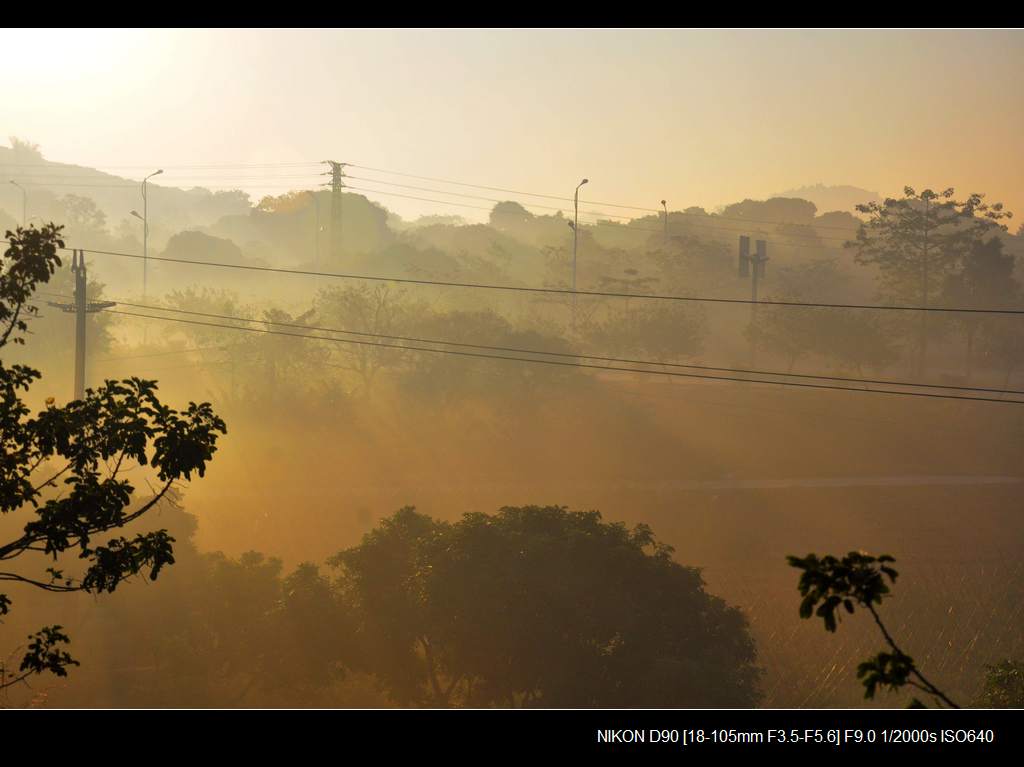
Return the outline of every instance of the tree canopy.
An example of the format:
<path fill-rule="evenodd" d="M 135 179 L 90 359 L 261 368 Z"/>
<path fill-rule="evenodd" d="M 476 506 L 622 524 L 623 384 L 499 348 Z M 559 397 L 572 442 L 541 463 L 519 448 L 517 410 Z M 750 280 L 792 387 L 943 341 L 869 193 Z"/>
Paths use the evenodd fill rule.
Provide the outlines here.
<path fill-rule="evenodd" d="M 355 547 L 340 552 L 331 561 L 355 620 L 361 667 L 379 678 L 392 698 L 402 705 L 549 706 L 553 707 L 752 706 L 759 698 L 754 646 L 742 612 L 706 592 L 699 570 L 674 562 L 671 548 L 657 540 L 649 527 L 604 523 L 599 512 L 575 512 L 559 506 L 503 507 L 497 514 L 469 513 L 456 523 L 439 522 L 408 506 L 384 521 Z"/>

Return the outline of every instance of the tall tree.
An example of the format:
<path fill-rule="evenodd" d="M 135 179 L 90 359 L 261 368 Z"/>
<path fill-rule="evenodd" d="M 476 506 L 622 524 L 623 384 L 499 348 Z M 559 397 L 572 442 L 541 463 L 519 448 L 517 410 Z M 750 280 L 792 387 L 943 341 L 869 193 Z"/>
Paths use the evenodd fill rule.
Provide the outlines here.
<path fill-rule="evenodd" d="M 69 194 L 62 197 L 58 202 L 63 211 L 66 225 L 71 234 L 77 238 L 100 232 L 106 228 L 106 215 L 91 198 L 73 194 Z"/>
<path fill-rule="evenodd" d="M 955 201 L 953 187 L 938 193 L 928 188 L 919 193 L 907 186 L 903 198 L 888 198 L 883 203 L 871 202 L 856 208 L 869 218 L 859 229 L 855 240 L 846 244 L 856 252 L 856 262 L 878 266 L 883 290 L 890 299 L 917 304 L 928 309 L 932 305 L 946 278 L 955 271 L 972 247 L 996 228 L 1005 229 L 997 220 L 1011 217 L 1001 203 L 986 204 L 981 194 L 973 194 L 963 201 Z M 923 310 L 920 314 L 917 343 L 916 371 L 920 375 L 926 367 L 929 329 L 929 312 Z"/>
<path fill-rule="evenodd" d="M 407 291 L 381 283 L 371 287 L 364 285 L 356 287 L 330 287 L 320 290 L 314 301 L 315 316 L 318 324 L 355 331 L 359 343 L 331 345 L 330 353 L 359 377 L 363 393 L 369 393 L 378 374 L 384 369 L 401 365 L 408 354 L 400 349 L 372 345 L 375 335 L 392 336 L 413 334 L 413 320 L 422 318 L 423 306 L 411 299 Z M 388 343 L 388 339 L 380 339 L 382 343 Z"/>

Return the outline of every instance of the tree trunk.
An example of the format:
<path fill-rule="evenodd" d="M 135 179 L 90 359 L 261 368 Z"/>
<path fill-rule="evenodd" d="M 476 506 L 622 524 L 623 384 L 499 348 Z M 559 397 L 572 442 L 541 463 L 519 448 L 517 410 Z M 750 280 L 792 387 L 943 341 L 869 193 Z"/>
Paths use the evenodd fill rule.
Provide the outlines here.
<path fill-rule="evenodd" d="M 928 235 L 929 227 L 928 216 L 929 206 L 927 198 L 925 204 L 924 233 L 922 268 L 921 301 L 921 306 L 927 309 L 929 296 L 929 248 Z M 919 377 L 925 374 L 928 345 L 928 311 L 921 311 L 921 322 L 919 348 L 919 354 L 917 366 L 917 373 Z"/>
<path fill-rule="evenodd" d="M 421 646 L 423 647 L 428 673 L 428 677 L 437 706 L 447 707 L 448 703 L 447 695 L 442 689 L 436 671 L 431 644 L 425 637 L 420 637 Z"/>
<path fill-rule="evenodd" d="M 921 314 L 920 333 L 916 375 L 920 377 L 924 376 L 926 368 L 926 362 L 928 346 L 928 313 L 922 310 Z"/>

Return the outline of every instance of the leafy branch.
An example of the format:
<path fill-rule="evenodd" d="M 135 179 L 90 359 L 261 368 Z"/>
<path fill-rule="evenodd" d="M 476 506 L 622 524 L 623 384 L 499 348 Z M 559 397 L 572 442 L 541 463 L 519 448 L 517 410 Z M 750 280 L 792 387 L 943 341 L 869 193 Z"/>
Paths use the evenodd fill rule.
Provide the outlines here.
<path fill-rule="evenodd" d="M 177 411 L 159 401 L 156 382 L 133 377 L 86 390 L 84 397 L 58 407 L 50 398 L 44 410 L 33 416 L 21 397 L 41 375 L 23 364 L 8 367 L 0 363 L 0 514 L 29 514 L 20 535 L 0 544 L 0 563 L 39 553 L 55 562 L 63 553 L 75 550 L 85 566 L 79 577 L 67 577 L 56 565 L 45 568 L 46 576 L 28 576 L 23 569 L 0 571 L 0 580 L 52 592 L 113 592 L 120 583 L 141 573 L 154 580 L 163 568 L 174 563 L 173 538 L 164 530 L 110 538 L 102 545 L 93 541 L 99 535 L 126 527 L 154 508 L 179 481 L 203 476 L 226 426 L 208 403 L 190 403 L 186 409 Z M 33 227 L 5 233 L 10 245 L 0 261 L 0 349 L 9 343 L 23 343 L 24 318 L 37 310 L 29 302 L 38 284 L 47 282 L 61 262 L 55 253 L 63 246 L 58 227 L 51 224 L 37 230 Z M 78 664 L 64 648 L 69 641 L 61 626 L 47 626 L 32 636 L 17 674 L 10 675 L 0 668 L 0 691 L 44 671 L 63 677 L 70 666 Z M 120 476 L 126 458 L 153 470 L 160 482 L 152 497 L 130 510 L 136 488 Z M 8 614 L 12 600 L 0 593 L 0 616 Z"/>
<path fill-rule="evenodd" d="M 802 599 L 799 610 L 801 618 L 809 619 L 815 616 L 822 618 L 826 631 L 835 632 L 841 615 L 840 607 L 851 615 L 858 606 L 869 611 L 892 652 L 881 652 L 858 665 L 857 675 L 865 688 L 865 698 L 873 699 L 878 688 L 884 687 L 894 691 L 906 686 L 915 687 L 939 703 L 954 709 L 960 707 L 923 675 L 910 656 L 901 649 L 883 622 L 876 607 L 890 592 L 889 584 L 894 584 L 899 573 L 890 565 L 896 560 L 887 554 L 875 557 L 862 552 L 851 552 L 840 560 L 830 555 L 820 558 L 812 553 L 803 558 L 791 555 L 786 558 L 790 565 L 803 571 L 798 586 Z M 910 706 L 917 707 L 923 705 L 915 698 Z"/>

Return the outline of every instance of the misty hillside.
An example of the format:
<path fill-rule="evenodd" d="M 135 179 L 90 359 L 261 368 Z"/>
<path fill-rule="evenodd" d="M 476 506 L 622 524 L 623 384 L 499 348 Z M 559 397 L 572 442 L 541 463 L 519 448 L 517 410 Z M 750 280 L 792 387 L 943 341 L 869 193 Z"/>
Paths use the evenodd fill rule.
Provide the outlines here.
<path fill-rule="evenodd" d="M 131 216 L 131 210 L 142 211 L 141 178 L 158 169 L 129 169 L 131 178 L 76 164 L 51 162 L 33 145 L 12 139 L 13 147 L 0 147 L 0 207 L 13 217 L 20 217 L 23 202 L 21 192 L 11 181 L 24 188 L 28 194 L 27 217 L 36 220 L 50 220 L 61 208 L 59 198 L 87 198 L 94 203 L 111 229 L 141 227 L 141 223 Z M 148 182 L 150 206 L 160 206 L 160 228 L 168 226 L 185 228 L 213 223 L 222 216 L 249 210 L 249 196 L 241 192 L 214 192 L 198 186 L 186 189 L 160 183 L 162 179 L 158 177 Z"/>
<path fill-rule="evenodd" d="M 470 222 L 460 215 L 428 215 L 407 222 L 391 210 L 388 195 L 383 201 L 372 199 L 379 192 L 357 188 L 343 190 L 344 247 L 358 262 L 376 253 L 366 267 L 450 277 L 465 273 L 470 262 L 495 277 L 505 270 L 520 281 L 543 271 L 541 250 L 564 248 L 571 237 L 563 213 L 532 212 L 515 199 L 495 205 L 487 225 Z M 320 188 L 321 165 L 313 162 L 296 176 L 310 181 L 289 181 L 294 190 L 254 198 L 243 180 L 236 190 L 213 192 L 202 186 L 175 186 L 170 182 L 206 174 L 229 186 L 234 175 L 261 171 L 244 169 L 199 170 L 173 169 L 148 179 L 150 249 L 163 249 L 180 233 L 194 229 L 231 244 L 242 257 L 264 263 L 317 263 L 329 245 L 331 192 Z M 27 219 L 38 224 L 46 219 L 62 222 L 75 245 L 140 252 L 142 224 L 131 212 L 143 210 L 140 178 L 148 169 L 126 169 L 135 179 L 76 164 L 48 162 L 36 145 L 12 137 L 12 147 L 0 147 L 0 221 L 18 222 L 24 201 Z M 772 257 L 777 263 L 789 263 L 835 251 L 842 238 L 852 238 L 861 219 L 848 213 L 791 195 L 763 200 L 744 199 L 712 214 L 697 206 L 668 211 L 669 235 L 734 247 L 738 233 L 756 237 L 775 235 Z M 637 214 L 633 217 L 588 210 L 583 221 L 583 247 L 592 249 L 592 265 L 608 261 L 617 249 L 632 249 L 656 240 L 665 223 L 661 215 Z M 210 248 L 199 246 L 192 258 L 181 252 L 179 237 L 172 254 L 192 261 Z M 374 184 L 389 185 L 385 179 L 373 179 Z"/>
<path fill-rule="evenodd" d="M 820 212 L 841 211 L 855 213 L 857 205 L 872 202 L 880 202 L 882 198 L 878 193 L 849 185 L 827 185 L 819 183 L 785 191 L 773 196 L 782 197 L 791 197 L 804 199 L 814 203 Z"/>

